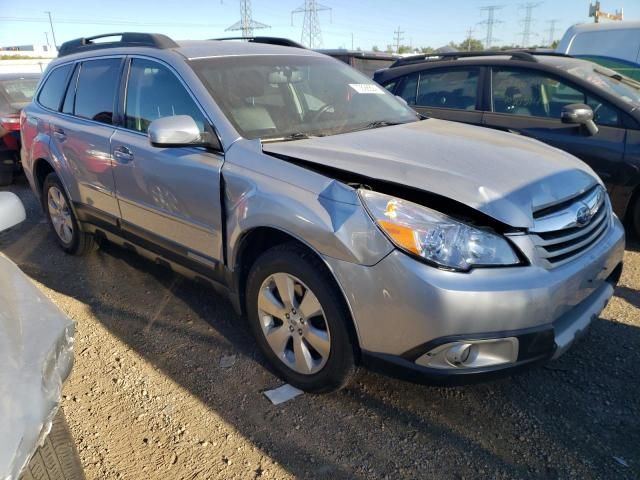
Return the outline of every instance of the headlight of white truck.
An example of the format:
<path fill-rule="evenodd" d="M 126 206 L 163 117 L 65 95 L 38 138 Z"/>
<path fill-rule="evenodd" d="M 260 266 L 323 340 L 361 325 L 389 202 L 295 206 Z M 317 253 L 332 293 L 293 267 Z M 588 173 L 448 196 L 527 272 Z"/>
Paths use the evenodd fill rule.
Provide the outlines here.
<path fill-rule="evenodd" d="M 506 239 L 502 236 L 491 231 L 468 225 L 432 209 L 411 202 L 373 191 L 360 189 L 359 194 L 368 212 L 379 227 L 398 248 L 442 267 L 458 270 L 467 271 L 473 267 L 490 266 L 503 266 L 519 264 L 520 260 Z"/>

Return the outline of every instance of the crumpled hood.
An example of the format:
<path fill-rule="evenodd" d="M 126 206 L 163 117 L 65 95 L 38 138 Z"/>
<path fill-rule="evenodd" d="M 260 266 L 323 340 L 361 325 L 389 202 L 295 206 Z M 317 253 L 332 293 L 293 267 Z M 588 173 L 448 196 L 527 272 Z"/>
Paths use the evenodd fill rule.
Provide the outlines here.
<path fill-rule="evenodd" d="M 533 211 L 574 196 L 599 182 L 598 178 L 588 166 L 571 155 L 532 139 L 494 130 L 434 119 L 424 121 L 339 135 L 295 141 L 263 144 L 263 151 L 283 155 L 331 167 L 376 179 L 401 184 L 450 198 L 482 212 L 512 227 L 529 228 L 533 227 Z"/>

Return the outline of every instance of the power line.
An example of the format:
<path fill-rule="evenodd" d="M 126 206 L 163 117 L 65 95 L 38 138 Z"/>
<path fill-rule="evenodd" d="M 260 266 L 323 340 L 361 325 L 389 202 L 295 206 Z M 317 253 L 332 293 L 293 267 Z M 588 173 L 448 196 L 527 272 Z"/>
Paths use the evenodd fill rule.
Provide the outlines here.
<path fill-rule="evenodd" d="M 470 27 L 467 31 L 467 51 L 471 51 L 471 44 L 472 36 L 475 30 L 473 27 Z"/>
<path fill-rule="evenodd" d="M 399 53 L 401 43 L 404 39 L 403 35 L 405 32 L 400 30 L 400 26 L 398 26 L 397 30 L 394 31 L 394 42 L 396 46 L 396 52 Z"/>
<path fill-rule="evenodd" d="M 521 23 L 523 24 L 522 39 L 522 47 L 527 48 L 530 42 L 531 32 L 531 25 L 536 22 L 533 19 L 533 10 L 542 4 L 544 2 L 530 2 L 519 6 L 525 9 L 525 16 Z"/>
<path fill-rule="evenodd" d="M 251 0 L 240 0 L 240 7 L 241 19 L 237 22 L 225 29 L 225 31 L 235 31 L 242 30 L 242 37 L 253 37 L 255 29 L 271 28 L 269 25 L 259 22 L 253 20 L 252 13 Z"/>
<path fill-rule="evenodd" d="M 330 15 L 330 23 L 332 20 L 331 15 L 332 9 L 319 3 L 314 0 L 305 0 L 304 5 L 296 9 L 291 12 L 291 24 L 293 27 L 293 18 L 295 14 L 304 13 L 303 25 L 301 37 L 301 42 L 310 48 L 318 48 L 322 46 L 322 36 L 319 18 L 319 12 L 324 11 L 329 11 Z"/>
<path fill-rule="evenodd" d="M 555 38 L 556 26 L 559 20 L 555 19 L 551 19 L 553 20 L 548 20 L 547 23 L 549 24 L 549 28 L 544 32 L 548 32 L 548 37 L 547 46 L 551 46 L 555 40 Z"/>
<path fill-rule="evenodd" d="M 495 25 L 503 22 L 495 18 L 495 12 L 505 7 L 498 5 L 490 5 L 488 6 L 480 7 L 480 11 L 487 12 L 487 19 L 478 23 L 481 24 L 486 25 L 486 31 L 485 48 L 487 49 L 491 48 L 494 39 L 493 34 L 493 30 Z"/>

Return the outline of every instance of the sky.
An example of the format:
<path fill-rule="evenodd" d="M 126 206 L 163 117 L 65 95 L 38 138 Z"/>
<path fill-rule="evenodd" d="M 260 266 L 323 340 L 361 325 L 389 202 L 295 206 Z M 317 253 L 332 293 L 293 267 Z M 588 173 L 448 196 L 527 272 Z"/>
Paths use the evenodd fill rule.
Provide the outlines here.
<path fill-rule="evenodd" d="M 559 38 L 568 27 L 576 23 L 593 22 L 588 16 L 589 0 L 395 0 L 321 0 L 321 4 L 332 10 L 319 12 L 323 48 L 355 48 L 370 49 L 375 45 L 384 50 L 390 44 L 394 44 L 394 30 L 402 30 L 403 44 L 417 47 L 430 46 L 435 48 L 466 39 L 469 29 L 473 29 L 472 37 L 484 40 L 487 28 L 481 22 L 486 19 L 486 12 L 481 11 L 481 7 L 494 4 L 502 7 L 494 13 L 498 22 L 494 27 L 494 45 L 521 44 L 525 2 L 540 3 L 533 11 L 532 43 L 545 44 L 549 36 L 549 20 L 557 20 L 555 38 Z M 45 11 L 51 11 L 57 44 L 73 38 L 120 31 L 139 31 L 164 33 L 175 39 L 204 39 L 237 34 L 241 32 L 224 32 L 226 28 L 240 19 L 240 2 L 236 0 L 209 0 L 205 1 L 119 0 L 98 1 L 84 0 L 0 0 L 0 46 L 31 44 L 45 44 L 45 31 L 52 43 L 51 29 Z M 292 22 L 291 11 L 303 5 L 305 0 L 252 0 L 253 19 L 271 26 L 267 29 L 256 30 L 254 34 L 287 37 L 300 42 L 303 20 L 303 14 L 295 15 Z M 626 20 L 640 20 L 640 0 L 601 0 L 602 9 L 610 12 L 623 7 Z"/>

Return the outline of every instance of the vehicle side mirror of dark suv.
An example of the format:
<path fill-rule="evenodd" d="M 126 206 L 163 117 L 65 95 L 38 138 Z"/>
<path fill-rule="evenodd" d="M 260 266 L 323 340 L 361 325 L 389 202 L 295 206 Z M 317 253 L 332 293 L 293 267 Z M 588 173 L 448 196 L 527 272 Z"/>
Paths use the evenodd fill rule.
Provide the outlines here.
<path fill-rule="evenodd" d="M 562 123 L 569 124 L 584 125 L 590 135 L 596 135 L 599 131 L 597 126 L 593 120 L 594 116 L 593 110 L 587 104 L 571 104 L 563 107 L 561 114 L 561 119 Z"/>
<path fill-rule="evenodd" d="M 187 115 L 176 115 L 157 119 L 151 122 L 148 128 L 148 135 L 150 143 L 155 147 L 164 148 L 170 148 L 194 146 L 202 146 L 220 150 L 221 146 L 218 140 L 214 135 L 207 132 L 203 134 L 193 118 Z"/>

